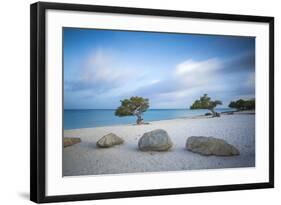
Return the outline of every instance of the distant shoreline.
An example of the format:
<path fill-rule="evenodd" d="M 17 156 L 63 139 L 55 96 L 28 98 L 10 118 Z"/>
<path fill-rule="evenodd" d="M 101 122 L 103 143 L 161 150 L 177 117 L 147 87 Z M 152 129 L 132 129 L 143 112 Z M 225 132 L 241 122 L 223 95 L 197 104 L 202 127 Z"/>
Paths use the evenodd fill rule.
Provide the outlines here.
<path fill-rule="evenodd" d="M 114 127 L 119 126 L 144 126 L 152 123 L 165 121 L 169 121 L 185 119 L 205 119 L 212 118 L 212 116 L 198 115 L 194 116 L 181 117 L 166 119 L 160 120 L 144 121 L 144 124 L 142 125 L 136 125 L 135 123 L 121 124 L 115 124 L 103 126 L 87 127 L 71 129 L 64 129 L 64 131 L 80 130 L 83 129 L 100 128 Z M 255 110 L 247 110 L 239 111 L 235 110 L 237 111 L 226 111 L 219 113 L 222 115 L 228 115 L 232 113 L 235 114 L 248 114 L 250 115 L 255 114 Z"/>
<path fill-rule="evenodd" d="M 89 108 L 77 109 L 73 108 L 73 109 L 72 108 L 70 109 L 66 108 L 68 109 L 63 109 L 67 111 L 68 110 L 77 110 L 77 111 L 80 110 L 116 110 L 116 108 L 111 108 L 113 109 L 109 108 Z M 191 110 L 193 109 L 183 108 L 149 108 L 148 111 L 151 110 Z M 230 108 L 217 108 L 220 110 L 228 109 Z M 201 109 L 204 110 L 206 109 Z"/>

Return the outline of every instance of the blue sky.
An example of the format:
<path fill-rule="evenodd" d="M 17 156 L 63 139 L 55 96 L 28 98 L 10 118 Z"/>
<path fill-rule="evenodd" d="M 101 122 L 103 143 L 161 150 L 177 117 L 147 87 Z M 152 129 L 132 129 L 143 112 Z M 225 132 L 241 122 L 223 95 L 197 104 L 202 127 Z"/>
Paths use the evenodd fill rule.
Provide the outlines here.
<path fill-rule="evenodd" d="M 142 32 L 119 31 L 90 29 L 64 28 L 63 32 L 64 38 L 64 109 L 114 109 L 119 106 L 121 99 L 128 98 L 132 96 L 141 96 L 149 99 L 151 108 L 159 108 L 163 109 L 174 108 L 189 108 L 193 101 L 207 92 L 212 99 L 223 101 L 222 107 L 227 107 L 230 101 L 241 98 L 246 99 L 255 98 L 255 37 L 242 37 L 210 35 L 172 34 L 168 33 Z"/>

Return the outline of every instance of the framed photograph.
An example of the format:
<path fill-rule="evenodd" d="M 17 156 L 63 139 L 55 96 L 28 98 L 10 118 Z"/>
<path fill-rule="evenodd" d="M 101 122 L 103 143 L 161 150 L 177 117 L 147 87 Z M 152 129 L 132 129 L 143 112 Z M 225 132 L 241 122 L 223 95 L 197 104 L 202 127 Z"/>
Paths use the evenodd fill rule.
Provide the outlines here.
<path fill-rule="evenodd" d="M 30 199 L 37 203 L 176 194 L 267 188 L 274 188 L 274 18 L 270 17 L 134 8 L 40 2 L 31 5 L 31 166 Z"/>

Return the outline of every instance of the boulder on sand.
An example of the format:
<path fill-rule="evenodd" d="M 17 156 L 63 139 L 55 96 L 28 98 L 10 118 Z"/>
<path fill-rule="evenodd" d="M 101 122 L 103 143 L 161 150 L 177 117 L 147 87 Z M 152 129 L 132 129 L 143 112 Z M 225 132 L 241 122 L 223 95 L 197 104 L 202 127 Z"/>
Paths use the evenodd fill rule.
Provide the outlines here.
<path fill-rule="evenodd" d="M 97 141 L 96 145 L 101 148 L 107 148 L 124 143 L 124 140 L 116 135 L 117 134 L 111 133 L 108 134 L 104 136 L 100 139 Z"/>
<path fill-rule="evenodd" d="M 188 138 L 186 142 L 186 146 L 187 150 L 204 155 L 209 155 L 226 156 L 239 155 L 239 150 L 232 145 L 228 143 L 224 140 L 212 137 L 196 136 L 192 136 Z"/>
<path fill-rule="evenodd" d="M 152 131 L 144 133 L 142 137 L 140 139 L 138 143 L 138 146 L 141 151 L 166 151 L 170 149 L 173 145 L 173 144 L 168 134 L 165 130 L 159 129 L 157 129 Z"/>
<path fill-rule="evenodd" d="M 73 145 L 81 142 L 81 139 L 79 138 L 74 138 L 64 137 L 64 142 L 63 140 L 64 146 L 65 147 L 72 146 Z"/>

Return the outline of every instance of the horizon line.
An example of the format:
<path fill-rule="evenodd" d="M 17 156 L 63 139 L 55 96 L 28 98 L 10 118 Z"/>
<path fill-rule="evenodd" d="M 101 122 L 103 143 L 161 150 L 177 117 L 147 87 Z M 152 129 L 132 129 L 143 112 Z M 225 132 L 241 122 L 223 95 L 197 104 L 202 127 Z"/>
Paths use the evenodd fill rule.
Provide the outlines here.
<path fill-rule="evenodd" d="M 64 110 L 115 110 L 118 108 L 64 108 Z M 181 110 L 179 109 L 184 110 L 182 109 L 192 110 L 189 108 L 150 108 L 147 110 L 166 110 L 177 109 Z M 218 109 L 226 109 L 230 107 L 218 107 L 220 108 L 215 108 Z M 201 109 L 204 110 L 208 110 L 206 109 Z M 232 109 L 231 107 L 230 109 Z M 195 110 L 194 108 L 193 110 Z"/>

